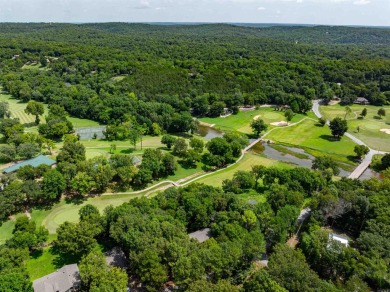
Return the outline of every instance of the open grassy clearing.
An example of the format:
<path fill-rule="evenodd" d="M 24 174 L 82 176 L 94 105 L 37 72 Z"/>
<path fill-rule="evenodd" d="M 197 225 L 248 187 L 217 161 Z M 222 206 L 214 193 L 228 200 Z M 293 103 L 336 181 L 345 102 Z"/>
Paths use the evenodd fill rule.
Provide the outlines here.
<path fill-rule="evenodd" d="M 25 63 L 22 67 L 23 70 L 38 70 L 47 71 L 51 69 L 48 67 L 42 67 L 40 62 L 36 62 L 38 63 L 33 63 L 28 65 L 26 64 Z"/>
<path fill-rule="evenodd" d="M 248 192 L 241 194 L 237 195 L 245 201 L 247 202 L 250 201 L 255 201 L 258 203 L 265 203 L 266 201 L 266 197 L 264 194 L 260 194 L 254 190 L 249 190 Z"/>
<path fill-rule="evenodd" d="M 353 149 L 356 144 L 348 138 L 343 136 L 341 140 L 334 140 L 328 127 L 319 127 L 315 121 L 308 119 L 298 124 L 288 128 L 283 128 L 275 129 L 266 136 L 267 139 L 281 143 L 298 146 L 315 150 L 314 152 L 321 152 L 332 155 L 339 161 L 351 164 L 352 163 L 347 157 L 355 155 Z M 307 151 L 310 155 L 319 156 L 311 152 Z"/>
<path fill-rule="evenodd" d="M 390 151 L 390 135 L 380 131 L 380 129 L 390 129 L 390 106 L 385 106 L 383 107 L 386 111 L 387 116 L 382 119 L 378 119 L 377 112 L 381 107 L 373 106 L 353 105 L 349 107 L 352 109 L 352 114 L 346 116 L 348 122 L 349 132 L 366 143 L 370 147 L 377 150 L 386 151 Z M 345 116 L 345 107 L 338 104 L 331 106 L 321 106 L 320 110 L 324 117 L 330 120 L 336 117 L 344 118 Z M 365 107 L 367 110 L 367 116 L 363 119 L 357 118 Z"/>
<path fill-rule="evenodd" d="M 0 101 L 7 101 L 9 104 L 9 109 L 11 113 L 11 117 L 15 118 L 19 118 L 20 122 L 25 125 L 27 131 L 36 132 L 38 127 L 34 125 L 35 120 L 35 116 L 26 114 L 24 111 L 27 105 L 27 103 L 22 102 L 14 98 L 8 94 L 0 93 Z M 73 117 L 67 117 L 71 121 L 75 128 L 84 127 L 89 127 L 98 126 L 99 124 L 98 122 L 86 119 L 81 119 Z M 44 103 L 45 113 L 39 118 L 43 124 L 45 121 L 45 116 L 48 112 L 48 105 Z M 2 89 L 0 86 L 0 91 Z"/>
<path fill-rule="evenodd" d="M 41 251 L 34 251 L 30 257 L 26 262 L 26 268 L 29 275 L 32 281 L 39 278 L 51 273 L 55 271 L 63 266 L 68 264 L 72 264 L 79 261 L 79 258 L 70 256 L 68 255 L 65 257 L 55 253 L 55 250 L 51 247 L 46 247 Z M 105 247 L 99 244 L 93 250 L 99 250 L 103 252 L 105 251 Z"/>
<path fill-rule="evenodd" d="M 295 166 L 293 166 L 279 161 L 266 158 L 258 154 L 255 154 L 251 152 L 247 152 L 244 156 L 238 163 L 231 167 L 225 170 L 223 170 L 200 179 L 195 182 L 198 183 L 202 183 L 218 187 L 222 186 L 222 181 L 226 179 L 231 179 L 235 172 L 242 170 L 247 171 L 251 170 L 252 166 L 255 165 L 274 166 L 286 168 L 291 168 Z"/>
<path fill-rule="evenodd" d="M 252 130 L 250 126 L 251 121 L 256 117 L 263 119 L 265 123 L 269 125 L 269 128 L 273 128 L 274 126 L 268 124 L 275 122 L 286 121 L 283 111 L 276 111 L 272 108 L 264 108 L 266 107 L 251 111 L 241 111 L 236 115 L 231 115 L 225 118 L 217 117 L 219 118 L 200 118 L 199 121 L 211 124 L 215 124 L 216 128 L 226 131 L 237 131 L 248 134 L 252 133 Z M 290 123 L 296 122 L 308 116 L 301 114 L 296 114 Z M 308 117 L 311 116 L 309 112 Z"/>

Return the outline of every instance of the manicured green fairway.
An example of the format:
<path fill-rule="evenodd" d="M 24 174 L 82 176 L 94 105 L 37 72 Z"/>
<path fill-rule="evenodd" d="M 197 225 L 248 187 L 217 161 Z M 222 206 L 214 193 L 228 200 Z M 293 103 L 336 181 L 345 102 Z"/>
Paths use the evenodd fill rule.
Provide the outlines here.
<path fill-rule="evenodd" d="M 384 106 L 387 115 L 382 120 L 377 118 L 377 110 L 382 107 L 372 106 L 352 105 L 350 107 L 353 113 L 346 117 L 349 128 L 348 132 L 365 142 L 368 146 L 374 149 L 384 151 L 390 151 L 390 135 L 380 131 L 380 129 L 390 129 L 390 106 Z M 335 105 L 331 106 L 321 106 L 320 109 L 322 114 L 329 120 L 338 117 L 344 118 L 345 114 L 345 107 L 340 105 Z M 358 117 L 365 107 L 367 110 L 367 116 L 363 119 L 358 119 Z M 357 130 L 359 126 L 359 131 Z"/>
<path fill-rule="evenodd" d="M 263 119 L 265 123 L 269 125 L 269 129 L 270 128 L 274 127 L 269 124 L 275 122 L 286 121 L 283 111 L 276 111 L 272 108 L 259 108 L 258 110 L 248 111 L 247 112 L 241 111 L 236 115 L 231 115 L 225 118 L 217 117 L 219 118 L 204 118 L 198 119 L 202 122 L 210 124 L 215 124 L 215 127 L 225 131 L 237 131 L 249 134 L 253 132 L 250 126 L 251 121 L 256 117 Z M 307 116 L 300 114 L 296 114 L 291 122 L 296 122 Z"/>
<path fill-rule="evenodd" d="M 339 141 L 332 138 L 330 130 L 327 126 L 322 127 L 317 125 L 315 121 L 308 119 L 298 124 L 287 128 L 279 128 L 274 130 L 267 135 L 266 138 L 272 141 L 305 147 L 323 152 L 324 153 L 331 154 L 338 158 L 338 160 L 348 163 L 352 163 L 346 157 L 355 155 L 353 151 L 355 145 L 353 141 L 345 137 L 344 137 Z"/>
<path fill-rule="evenodd" d="M 286 168 L 292 168 L 293 166 L 285 163 L 263 157 L 261 155 L 248 152 L 250 153 L 246 153 L 242 160 L 235 165 L 225 170 L 223 170 L 200 179 L 195 182 L 198 183 L 202 183 L 218 187 L 222 186 L 222 181 L 226 179 L 231 179 L 235 172 L 242 170 L 247 171 L 251 170 L 253 165 L 276 166 Z"/>

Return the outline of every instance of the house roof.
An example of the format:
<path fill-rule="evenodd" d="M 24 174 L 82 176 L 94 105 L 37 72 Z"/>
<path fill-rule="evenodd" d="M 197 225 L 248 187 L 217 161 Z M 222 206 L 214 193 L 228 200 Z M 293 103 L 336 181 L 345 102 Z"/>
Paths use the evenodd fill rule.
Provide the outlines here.
<path fill-rule="evenodd" d="M 50 166 L 56 163 L 56 161 L 47 157 L 43 155 L 40 155 L 36 157 L 13 165 L 9 167 L 4 169 L 3 172 L 8 173 L 10 173 L 16 171 L 20 168 L 27 165 L 32 165 L 30 166 L 36 167 L 42 164 L 45 164 Z"/>
<path fill-rule="evenodd" d="M 329 239 L 340 242 L 342 244 L 346 247 L 348 247 L 349 242 L 348 238 L 344 237 L 344 236 L 332 233 L 329 234 Z"/>
<path fill-rule="evenodd" d="M 358 102 L 368 102 L 368 100 L 366 98 L 362 97 L 357 97 L 355 101 Z"/>
<path fill-rule="evenodd" d="M 33 287 L 35 292 L 64 292 L 70 290 L 71 288 L 80 286 L 81 282 L 79 271 L 77 264 L 70 264 L 72 265 L 67 265 L 63 267 L 55 272 L 38 279 L 33 282 Z"/>
<path fill-rule="evenodd" d="M 189 234 L 189 237 L 195 239 L 196 239 L 201 243 L 205 241 L 210 238 L 211 238 L 211 232 L 209 228 L 204 228 L 206 229 L 199 230 L 195 232 Z"/>

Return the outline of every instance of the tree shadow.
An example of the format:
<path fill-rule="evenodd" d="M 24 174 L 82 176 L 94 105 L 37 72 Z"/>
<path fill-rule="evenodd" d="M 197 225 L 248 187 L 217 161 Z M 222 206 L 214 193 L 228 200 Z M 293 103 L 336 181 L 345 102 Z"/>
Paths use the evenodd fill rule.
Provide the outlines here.
<path fill-rule="evenodd" d="M 379 117 L 381 116 L 375 115 L 373 118 L 377 120 L 381 120 L 383 118 Z"/>
<path fill-rule="evenodd" d="M 82 256 L 78 256 L 67 254 L 65 255 L 61 253 L 59 249 L 58 249 L 55 245 L 50 248 L 50 252 L 54 255 L 56 255 L 52 262 L 54 266 L 58 269 L 64 266 L 65 265 L 77 263 L 80 261 L 81 257 Z"/>
<path fill-rule="evenodd" d="M 193 137 L 193 135 L 189 133 L 183 132 L 181 133 L 174 133 L 175 136 L 180 136 L 178 137 L 186 138 L 188 139 Z"/>
<path fill-rule="evenodd" d="M 22 125 L 26 128 L 28 128 L 33 127 L 38 125 L 34 122 L 29 122 L 31 123 L 25 123 Z"/>
<path fill-rule="evenodd" d="M 65 199 L 66 204 L 69 204 L 80 205 L 87 200 L 87 198 L 81 195 L 72 193 L 68 193 Z"/>
<path fill-rule="evenodd" d="M 320 135 L 319 137 L 322 139 L 326 140 L 330 142 L 335 142 L 340 141 L 340 139 L 331 135 Z"/>
<path fill-rule="evenodd" d="M 196 162 L 195 164 L 193 163 L 189 163 L 183 160 L 179 160 L 178 163 L 182 168 L 187 169 L 193 169 L 197 167 Z"/>
<path fill-rule="evenodd" d="M 125 154 L 131 154 L 136 150 L 133 148 L 130 148 L 126 149 L 120 150 L 120 153 Z"/>
<path fill-rule="evenodd" d="M 357 156 L 352 155 L 348 155 L 347 158 L 349 161 L 360 163 L 361 162 L 361 158 L 360 160 Z"/>
<path fill-rule="evenodd" d="M 40 255 L 41 257 L 43 253 L 43 249 L 37 249 L 33 251 L 30 253 L 30 256 L 34 259 L 36 259 L 40 257 Z"/>

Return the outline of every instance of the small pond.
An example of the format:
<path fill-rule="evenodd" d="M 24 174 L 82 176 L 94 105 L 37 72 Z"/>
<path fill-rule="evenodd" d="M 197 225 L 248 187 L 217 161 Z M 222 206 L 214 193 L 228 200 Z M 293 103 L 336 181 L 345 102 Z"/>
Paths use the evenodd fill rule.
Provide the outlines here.
<path fill-rule="evenodd" d="M 207 140 L 210 140 L 217 137 L 222 137 L 224 134 L 225 133 L 221 131 L 214 128 L 202 125 L 199 125 L 196 133 Z"/>
<path fill-rule="evenodd" d="M 294 155 L 284 153 L 273 148 L 267 143 L 259 142 L 252 147 L 251 150 L 257 153 L 265 155 L 268 158 L 284 162 L 311 169 L 314 156 L 307 153 L 302 149 L 294 147 L 282 146 L 290 152 L 294 152 L 305 156 L 308 158 L 300 158 Z M 202 125 L 198 126 L 197 134 L 203 137 L 207 140 L 217 137 L 222 137 L 224 134 L 224 132 L 214 128 Z M 374 176 L 379 178 L 379 174 L 369 168 L 361 175 L 360 180 L 368 179 Z M 351 172 L 347 171 L 340 167 L 340 176 L 344 177 L 348 177 Z M 255 139 L 250 139 L 251 144 Z"/>
<path fill-rule="evenodd" d="M 288 153 L 284 153 L 275 149 L 267 143 L 260 142 L 253 146 L 251 150 L 255 152 L 260 153 L 264 155 L 268 158 L 284 162 L 311 169 L 312 165 L 312 161 L 313 161 L 315 157 L 307 153 L 302 149 L 293 147 L 283 146 L 287 151 L 291 152 L 295 152 L 299 157 L 299 154 L 308 157 L 306 158 L 301 158 L 294 155 Z M 339 167 L 340 171 L 340 176 L 345 177 L 349 176 L 350 172 L 347 171 Z"/>

